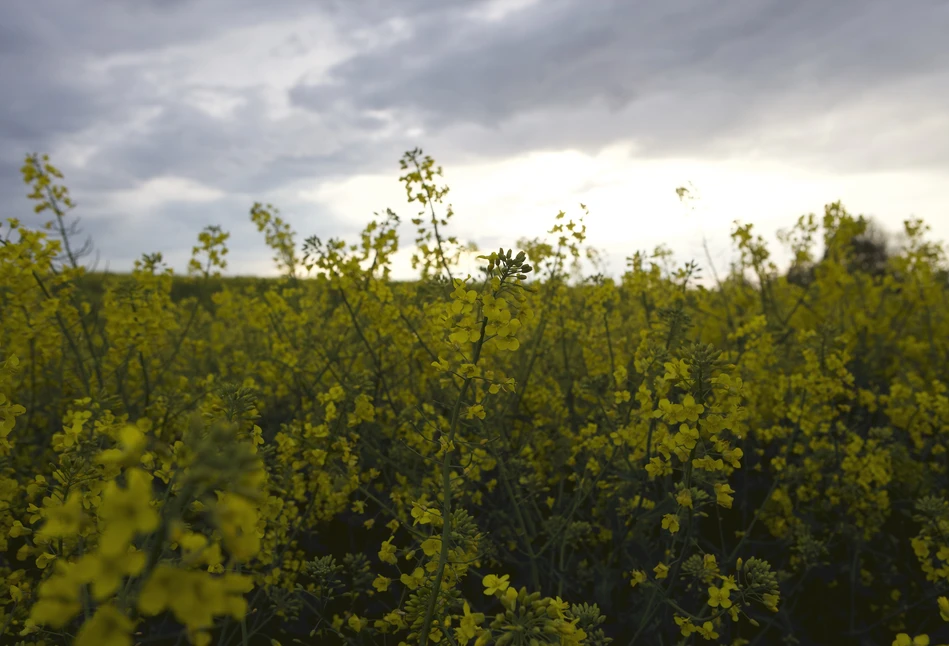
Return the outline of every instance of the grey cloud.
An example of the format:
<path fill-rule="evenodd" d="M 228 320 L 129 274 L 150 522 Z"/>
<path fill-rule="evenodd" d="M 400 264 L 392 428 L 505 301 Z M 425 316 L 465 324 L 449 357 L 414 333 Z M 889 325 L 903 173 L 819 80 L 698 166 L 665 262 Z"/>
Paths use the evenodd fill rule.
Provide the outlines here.
<path fill-rule="evenodd" d="M 231 122 L 214 119 L 188 106 L 168 106 L 167 110 L 141 135 L 110 148 L 95 157 L 94 164 L 123 169 L 124 176 L 136 182 L 163 175 L 187 177 L 228 192 L 265 193 L 304 178 L 326 181 L 361 170 L 373 149 L 358 140 L 351 143 L 338 134 L 348 126 L 343 120 L 331 119 L 326 123 L 316 119 L 273 125 L 264 123 L 252 109 L 241 111 Z"/>
<path fill-rule="evenodd" d="M 900 97 L 888 97 L 914 111 L 935 110 L 949 99 L 949 89 L 931 86 L 925 75 L 949 69 L 949 48 L 943 44 L 949 24 L 949 4 L 933 2 L 894 3 L 883 0 L 854 0 L 832 3 L 808 1 L 789 3 L 778 0 L 711 3 L 698 1 L 645 4 L 619 1 L 588 3 L 561 1 L 541 2 L 498 25 L 447 20 L 436 27 L 423 20 L 413 38 L 387 49 L 357 56 L 333 69 L 331 84 L 297 86 L 290 94 L 295 104 L 313 109 L 396 109 L 414 113 L 436 135 L 467 124 L 500 131 L 507 122 L 542 112 L 546 145 L 596 151 L 603 143 L 602 129 L 612 141 L 626 136 L 644 145 L 646 154 L 720 153 L 732 138 L 752 135 L 778 121 L 805 117 L 875 94 L 882 100 L 896 81 L 918 78 Z M 594 107 L 598 115 L 586 124 L 576 124 L 575 113 Z M 498 153 L 514 153 L 521 144 L 513 142 Z"/>
<path fill-rule="evenodd" d="M 470 14 L 486 3 L 469 0 L 269 0 L 50 0 L 46 3 L 0 2 L 0 70 L 5 96 L 0 105 L 0 217 L 30 212 L 18 174 L 24 153 L 56 150 L 68 145 L 98 147 L 83 167 L 59 163 L 102 250 L 122 254 L 143 239 L 165 249 L 187 245 L 204 224 L 234 225 L 234 245 L 254 249 L 256 232 L 242 226 L 252 199 L 292 198 L 291 187 L 378 171 L 396 177 L 402 152 L 420 145 L 443 165 L 569 148 L 594 153 L 620 140 L 634 141 L 640 156 L 725 157 L 752 151 L 837 171 L 925 168 L 949 170 L 949 46 L 949 4 L 941 0 L 836 0 L 680 0 L 661 2 L 542 0 L 493 23 L 475 20 Z M 317 14 L 328 17 L 357 53 L 331 69 L 328 83 L 305 73 L 287 96 L 298 111 L 275 121 L 266 114 L 270 97 L 265 87 L 183 86 L 176 77 L 202 60 L 167 62 L 169 48 L 204 42 L 243 27 L 303 19 Z M 208 205 L 167 204 L 155 220 L 127 218 L 108 210 L 107 195 L 168 174 L 188 178 L 224 191 L 228 197 Z M 242 102 L 226 120 L 213 117 L 186 102 L 189 91 L 221 92 Z M 314 50 L 307 38 L 291 29 L 269 49 L 274 67 Z M 323 218 L 315 206 L 291 202 L 285 212 L 318 220 L 327 237 L 354 225 Z M 876 106 L 882 113 L 872 118 L 846 116 L 830 124 L 825 117 L 853 106 Z M 125 62 L 94 73 L 88 63 L 119 56 Z M 151 121 L 134 126 L 144 110 L 157 111 Z M 778 130 L 800 123 L 801 132 Z"/>
<path fill-rule="evenodd" d="M 9 2 L 3 4 L 2 17 L 9 31 L 19 34 L 20 46 L 13 51 L 23 51 L 22 44 L 28 42 L 31 49 L 43 49 L 55 54 L 67 52 L 84 56 L 147 51 L 208 38 L 232 29 L 278 18 L 289 19 L 312 12 L 314 4 L 305 0 L 270 0 L 266 3 L 249 0 L 137 0 L 133 3 L 122 0 L 50 0 L 39 5 L 31 2 Z"/>

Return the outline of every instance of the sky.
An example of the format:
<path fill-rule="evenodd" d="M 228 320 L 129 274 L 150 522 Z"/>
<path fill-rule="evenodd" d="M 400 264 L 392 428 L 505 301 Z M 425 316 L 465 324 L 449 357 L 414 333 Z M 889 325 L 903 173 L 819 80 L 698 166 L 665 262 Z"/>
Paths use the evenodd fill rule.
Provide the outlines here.
<path fill-rule="evenodd" d="M 448 232 L 485 250 L 514 247 L 520 238 L 544 238 L 560 209 L 576 219 L 587 204 L 587 243 L 603 253 L 609 275 L 620 276 L 630 255 L 666 244 L 680 263 L 692 259 L 723 272 L 735 254 L 729 235 L 736 220 L 753 223 L 780 263 L 788 260 L 774 233 L 839 199 L 850 212 L 869 216 L 893 233 L 911 216 L 929 223 L 934 241 L 949 238 L 949 0 L 639 0 L 43 0 L 1 0 L 0 11 L 0 219 L 15 217 L 37 227 L 46 217 L 34 216 L 18 171 L 27 152 L 47 153 L 65 175 L 84 232 L 92 236 L 102 267 L 126 272 L 142 254 L 160 251 L 177 273 L 184 271 L 199 232 L 212 223 L 231 233 L 228 274 L 276 275 L 270 251 L 248 217 L 253 202 L 273 203 L 302 239 L 314 235 L 355 240 L 374 214 L 391 207 L 402 219 L 401 249 L 393 263 L 393 278 L 409 279 L 416 204 L 407 204 L 398 160 L 417 146 L 442 166 L 455 213 Z M 686 185 L 698 199 L 683 205 L 675 192 Z"/>

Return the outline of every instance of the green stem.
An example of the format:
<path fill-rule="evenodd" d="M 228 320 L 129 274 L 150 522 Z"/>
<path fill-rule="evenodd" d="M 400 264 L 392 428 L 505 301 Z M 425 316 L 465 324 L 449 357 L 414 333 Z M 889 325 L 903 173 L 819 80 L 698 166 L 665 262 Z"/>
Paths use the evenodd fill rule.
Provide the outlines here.
<path fill-rule="evenodd" d="M 437 603 L 440 588 L 448 558 L 449 544 L 451 528 L 451 472 L 450 459 L 453 448 L 453 442 L 459 421 L 461 406 L 471 382 L 472 377 L 467 377 L 457 398 L 453 409 L 451 423 L 442 461 L 442 479 L 443 499 L 442 512 L 443 522 L 441 544 L 438 565 L 423 623 L 420 645 L 424 646 L 428 643 L 432 620 Z M 484 317 L 482 321 L 480 336 L 475 348 L 472 364 L 477 365 L 484 342 L 488 318 Z"/>

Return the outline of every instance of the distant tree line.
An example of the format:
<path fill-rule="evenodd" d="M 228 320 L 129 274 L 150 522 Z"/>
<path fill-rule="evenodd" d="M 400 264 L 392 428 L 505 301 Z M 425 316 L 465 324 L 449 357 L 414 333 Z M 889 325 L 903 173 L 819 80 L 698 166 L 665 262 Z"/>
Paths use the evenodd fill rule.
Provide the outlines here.
<path fill-rule="evenodd" d="M 858 222 L 864 227 L 862 231 L 851 238 L 846 248 L 846 267 L 849 273 L 868 275 L 880 280 L 886 275 L 894 271 L 890 264 L 890 259 L 900 253 L 900 244 L 896 237 L 887 232 L 875 221 L 860 215 Z M 829 260 L 830 248 L 824 250 L 821 258 L 818 262 L 796 264 L 791 266 L 787 273 L 787 282 L 804 287 L 810 285 L 814 280 L 817 267 Z M 943 282 L 949 282 L 949 271 L 944 268 L 937 273 L 936 278 Z"/>

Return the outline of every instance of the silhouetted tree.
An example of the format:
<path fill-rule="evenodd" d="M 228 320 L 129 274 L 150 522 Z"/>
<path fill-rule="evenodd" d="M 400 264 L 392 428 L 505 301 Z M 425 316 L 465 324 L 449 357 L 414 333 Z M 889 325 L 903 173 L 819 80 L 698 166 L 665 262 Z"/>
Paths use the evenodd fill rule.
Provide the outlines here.
<path fill-rule="evenodd" d="M 864 216 L 858 216 L 857 221 L 863 230 L 851 238 L 846 248 L 847 270 L 851 273 L 859 273 L 881 278 L 886 273 L 889 259 L 895 250 L 895 246 L 890 235 L 873 220 Z M 791 265 L 786 276 L 789 283 L 805 287 L 813 282 L 817 266 L 829 259 L 831 249 L 825 249 L 820 260 L 815 263 Z"/>
<path fill-rule="evenodd" d="M 852 238 L 849 245 L 848 264 L 848 270 L 852 273 L 862 273 L 877 277 L 881 277 L 886 273 L 888 261 L 891 255 L 892 248 L 889 235 L 875 221 L 860 216 L 859 220 L 865 227 L 863 231 Z M 828 256 L 825 250 L 824 259 Z"/>

